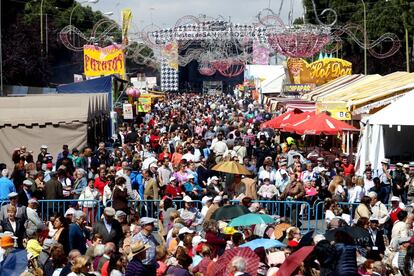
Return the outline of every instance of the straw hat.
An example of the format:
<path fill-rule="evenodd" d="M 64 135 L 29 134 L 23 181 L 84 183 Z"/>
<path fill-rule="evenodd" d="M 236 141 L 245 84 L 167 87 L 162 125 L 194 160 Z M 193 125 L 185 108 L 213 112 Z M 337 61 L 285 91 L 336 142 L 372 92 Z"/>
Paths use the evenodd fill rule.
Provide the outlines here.
<path fill-rule="evenodd" d="M 148 244 L 143 244 L 143 242 L 141 241 L 137 241 L 131 245 L 131 251 L 129 255 L 128 256 L 129 259 L 131 259 L 136 255 L 145 251 L 150 248 L 150 245 Z"/>

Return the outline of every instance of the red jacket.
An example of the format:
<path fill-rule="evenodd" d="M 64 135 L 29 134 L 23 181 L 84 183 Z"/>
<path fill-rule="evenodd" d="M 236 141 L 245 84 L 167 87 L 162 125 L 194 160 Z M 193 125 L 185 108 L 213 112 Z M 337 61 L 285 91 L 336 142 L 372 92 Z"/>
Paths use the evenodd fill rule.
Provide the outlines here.
<path fill-rule="evenodd" d="M 165 195 L 166 195 L 172 198 L 181 197 L 182 197 L 182 195 L 181 193 L 183 192 L 181 188 L 178 186 L 175 187 L 169 184 L 167 186 L 165 190 Z"/>
<path fill-rule="evenodd" d="M 224 239 L 220 238 L 214 233 L 210 231 L 207 231 L 205 235 L 205 239 L 207 240 L 207 244 L 211 246 L 212 248 L 212 256 L 216 256 L 219 253 L 220 249 L 224 249 L 226 244 L 226 242 Z"/>
<path fill-rule="evenodd" d="M 104 191 L 104 187 L 110 182 L 108 181 L 104 181 L 106 182 L 102 181 L 99 177 L 97 177 L 94 184 L 95 188 L 97 188 L 101 195 L 103 195 Z"/>
<path fill-rule="evenodd" d="M 346 166 L 343 164 L 340 166 L 343 168 L 344 172 L 344 176 L 354 175 L 353 174 L 355 173 L 354 166 L 353 164 L 348 164 L 348 166 Z"/>

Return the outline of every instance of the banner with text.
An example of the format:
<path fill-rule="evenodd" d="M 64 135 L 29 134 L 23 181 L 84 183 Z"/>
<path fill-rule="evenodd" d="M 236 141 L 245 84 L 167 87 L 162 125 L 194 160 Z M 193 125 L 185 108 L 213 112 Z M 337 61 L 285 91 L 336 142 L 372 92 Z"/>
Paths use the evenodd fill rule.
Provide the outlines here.
<path fill-rule="evenodd" d="M 306 60 L 297 58 L 288 58 L 287 65 L 290 79 L 292 84 L 308 84 L 312 83 L 317 85 L 321 85 L 339 77 L 352 74 L 352 63 L 348 62 L 348 61 L 336 58 L 326 58 L 315 61 L 309 64 Z"/>
<path fill-rule="evenodd" d="M 84 73 L 87 77 L 98 76 L 102 76 L 114 74 L 119 74 L 122 78 L 125 74 L 125 63 L 124 52 L 121 46 L 112 45 L 104 48 L 92 45 L 84 45 Z"/>

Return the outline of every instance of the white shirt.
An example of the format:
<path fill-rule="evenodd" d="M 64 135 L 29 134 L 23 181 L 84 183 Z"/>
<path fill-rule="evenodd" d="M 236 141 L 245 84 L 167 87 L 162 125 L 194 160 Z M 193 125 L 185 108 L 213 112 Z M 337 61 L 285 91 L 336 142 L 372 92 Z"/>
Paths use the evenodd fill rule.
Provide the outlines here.
<path fill-rule="evenodd" d="M 182 156 L 182 159 L 184 159 L 188 161 L 195 162 L 195 156 L 190 152 L 188 152 Z"/>
<path fill-rule="evenodd" d="M 112 228 L 112 224 L 108 224 L 105 218 L 104 217 L 103 221 L 108 233 L 110 233 Z"/>
<path fill-rule="evenodd" d="M 365 194 L 364 189 L 360 186 L 357 185 L 348 189 L 348 193 L 349 203 L 359 203 L 364 195 Z"/>
<path fill-rule="evenodd" d="M 221 141 L 217 141 L 215 144 L 214 142 L 210 148 L 216 155 L 224 155 L 224 154 L 228 149 L 227 144 L 225 142 Z"/>
<path fill-rule="evenodd" d="M 334 215 L 333 211 L 328 209 L 327 211 L 326 209 L 325 216 L 325 220 L 327 224 L 331 222 L 333 218 L 334 220 L 335 216 L 335 213 Z"/>
<path fill-rule="evenodd" d="M 365 176 L 364 179 L 364 188 L 366 196 L 368 194 L 370 189 L 375 186 L 375 185 L 372 178 L 370 179 L 372 180 L 368 180 Z"/>
<path fill-rule="evenodd" d="M 11 225 L 13 229 L 13 232 L 17 231 L 16 230 L 16 221 L 13 221 L 9 220 L 9 222 Z"/>

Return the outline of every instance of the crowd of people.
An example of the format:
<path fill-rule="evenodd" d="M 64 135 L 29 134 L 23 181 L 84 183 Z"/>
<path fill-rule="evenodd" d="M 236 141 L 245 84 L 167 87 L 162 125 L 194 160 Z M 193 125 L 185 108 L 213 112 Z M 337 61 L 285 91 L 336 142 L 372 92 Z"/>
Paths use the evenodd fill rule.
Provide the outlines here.
<path fill-rule="evenodd" d="M 165 100 L 155 104 L 151 112 L 130 122 L 123 122 L 112 145 L 102 142 L 95 148 L 89 146 L 79 149 L 63 145 L 61 152 L 55 156 L 49 154 L 47 145 L 39 145 L 40 149 L 16 148 L 9 158 L 15 163 L 12 169 L 0 163 L 0 199 L 3 203 L 0 212 L 1 247 L 0 262 L 10 264 L 12 257 L 24 250 L 28 260 L 27 266 L 19 267 L 26 275 L 130 275 L 212 275 L 225 252 L 260 238 L 278 240 L 284 243 L 284 247 L 272 248 L 261 246 L 253 249 L 261 263 L 254 272 L 248 270 L 249 261 L 241 256 L 235 257 L 226 265 L 230 275 L 283 275 L 288 258 L 307 246 L 313 246 L 312 253 L 296 266 L 290 275 L 414 275 L 414 231 L 413 227 L 414 179 L 409 164 L 396 163 L 394 168 L 390 169 L 390 160 L 383 159 L 380 167 L 367 161 L 363 175 L 356 175 L 352 157 L 342 154 L 330 144 L 330 139 L 321 139 L 321 147 L 305 153 L 301 137 L 260 128 L 260 123 L 271 118 L 262 105 L 248 97 L 237 99 L 225 96 L 209 95 L 167 94 Z M 299 213 L 287 204 L 269 209 L 270 201 L 307 202 L 311 206 L 323 201 L 326 233 L 304 233 Z M 229 205 L 242 205 L 252 213 L 272 215 L 274 223 L 235 227 L 228 226 L 229 220 L 215 220 L 215 211 Z M 227 161 L 237 162 L 249 171 L 249 175 L 223 173 L 212 169 L 216 164 Z"/>

